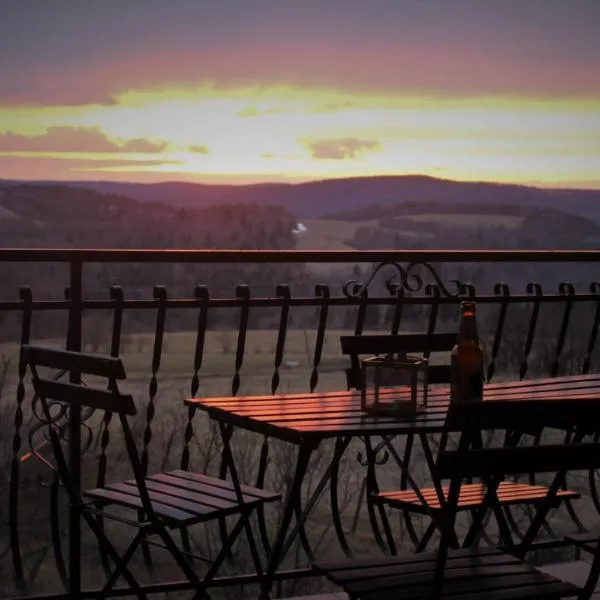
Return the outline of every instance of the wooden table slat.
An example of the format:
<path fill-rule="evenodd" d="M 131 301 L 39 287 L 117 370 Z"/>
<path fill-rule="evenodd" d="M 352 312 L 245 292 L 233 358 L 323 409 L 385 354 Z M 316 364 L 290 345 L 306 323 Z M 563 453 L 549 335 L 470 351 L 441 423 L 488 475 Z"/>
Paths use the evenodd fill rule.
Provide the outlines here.
<path fill-rule="evenodd" d="M 360 409 L 360 393 L 345 391 L 321 393 L 302 393 L 278 395 L 219 398 L 191 398 L 186 400 L 186 404 L 204 410 L 214 419 L 286 441 L 316 444 L 322 439 L 344 436 L 375 435 L 396 435 L 410 433 L 438 433 L 444 431 L 449 400 L 449 389 L 445 387 L 433 387 L 430 393 L 427 409 L 417 416 L 367 415 Z M 600 374 L 561 377 L 487 384 L 484 389 L 484 402 L 502 401 L 545 401 L 570 403 L 575 401 L 600 400 Z M 391 390 L 389 396 L 398 392 Z"/>

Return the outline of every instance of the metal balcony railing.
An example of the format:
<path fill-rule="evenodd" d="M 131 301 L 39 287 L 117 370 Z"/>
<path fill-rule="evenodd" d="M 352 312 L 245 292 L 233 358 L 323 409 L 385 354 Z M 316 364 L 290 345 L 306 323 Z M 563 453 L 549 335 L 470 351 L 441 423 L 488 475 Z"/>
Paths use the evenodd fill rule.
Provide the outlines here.
<path fill-rule="evenodd" d="M 181 395 L 236 394 L 242 389 L 271 394 L 299 387 L 310 392 L 344 386 L 344 366 L 337 342 L 341 330 L 358 334 L 373 329 L 394 333 L 410 329 L 442 330 L 455 324 L 456 304 L 464 295 L 475 297 L 487 350 L 487 380 L 503 377 L 526 378 L 530 373 L 552 375 L 599 370 L 597 336 L 600 323 L 600 281 L 595 280 L 600 262 L 600 251 L 321 251 L 0 249 L 0 267 L 26 270 L 29 265 L 63 265 L 68 279 L 56 281 L 56 289 L 64 289 L 64 299 L 38 297 L 35 279 L 14 298 L 0 298 L 0 352 L 5 367 L 0 372 L 0 407 L 3 417 L 2 461 L 3 469 L 0 532 L 0 566 L 5 596 L 63 594 L 93 597 L 93 592 L 79 592 L 90 588 L 89 543 L 74 512 L 69 512 L 54 473 L 24 365 L 18 362 L 18 345 L 25 343 L 58 344 L 76 352 L 90 346 L 91 336 L 102 341 L 91 348 L 122 357 L 133 366 L 133 382 L 142 414 L 139 429 L 142 464 L 149 465 L 155 459 L 173 461 L 183 469 L 207 466 L 218 470 L 217 447 L 208 424 L 198 422 L 199 416 L 184 410 Z M 307 265 L 316 264 L 381 265 L 372 282 L 329 281 L 295 294 L 293 281 L 272 281 L 271 289 L 255 291 L 252 281 L 236 280 L 229 294 L 214 290 L 201 280 L 185 295 L 157 282 L 150 295 L 129 294 L 126 281 L 101 289 L 86 282 L 86 272 L 98 265 L 206 265 L 215 270 L 226 265 Z M 118 465 L 118 439 L 107 422 L 96 422 L 93 414 L 60 414 L 55 418 L 66 439 L 76 439 L 75 431 L 83 425 L 87 433 L 81 448 L 71 447 L 70 465 L 75 482 L 105 480 Z M 589 264 L 589 277 L 543 285 L 529 280 L 516 285 L 490 279 L 498 264 L 578 265 L 581 271 Z M 439 265 L 482 264 L 489 280 L 485 290 L 469 282 L 443 280 Z M 146 342 L 149 352 L 125 348 L 132 335 L 127 333 L 128 317 L 137 316 L 136 329 Z M 170 339 L 178 330 L 188 330 L 187 348 L 173 353 Z M 230 574 L 217 581 L 224 586 L 246 583 L 243 574 Z M 587 486 L 590 505 L 600 512 L 594 477 Z M 170 327 L 169 318 L 184 312 L 187 326 Z M 270 342 L 258 352 L 251 342 L 258 333 Z M 45 333 L 43 323 L 50 324 L 49 315 L 55 315 L 52 334 Z M 293 565 L 281 580 L 303 574 Z M 147 371 L 141 374 L 138 354 L 147 359 Z M 261 453 L 270 453 L 267 439 L 256 447 Z M 211 380 L 218 380 L 222 391 L 216 392 Z M 168 363 L 174 353 L 180 364 Z M 172 379 L 179 387 L 167 391 Z"/>

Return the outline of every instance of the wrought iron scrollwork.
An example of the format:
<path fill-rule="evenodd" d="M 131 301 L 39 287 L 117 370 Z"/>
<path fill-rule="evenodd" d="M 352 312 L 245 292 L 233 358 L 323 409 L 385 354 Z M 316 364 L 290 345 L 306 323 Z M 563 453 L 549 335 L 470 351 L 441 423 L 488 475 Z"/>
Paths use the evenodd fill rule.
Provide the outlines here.
<path fill-rule="evenodd" d="M 68 446 L 69 414 L 67 403 L 52 400 L 47 402 L 51 418 L 49 422 L 41 409 L 39 396 L 34 394 L 31 405 L 33 415 L 36 421 L 30 428 L 27 435 L 29 447 L 29 455 L 37 460 L 52 472 L 52 477 L 49 481 L 40 476 L 40 484 L 45 487 L 52 486 L 58 469 L 44 454 L 43 450 L 51 445 L 48 430 L 49 425 L 55 429 L 59 440 Z M 82 411 L 80 425 L 85 434 L 81 436 L 81 456 L 85 455 L 92 447 L 94 438 L 93 431 L 88 421 L 96 410 L 89 407 Z M 51 379 L 59 380 L 66 375 L 67 371 L 62 370 L 55 373 Z"/>
<path fill-rule="evenodd" d="M 458 279 L 448 280 L 458 288 L 454 293 L 449 290 L 443 282 L 439 274 L 431 264 L 422 261 L 409 263 L 406 267 L 395 261 L 385 261 L 375 267 L 368 280 L 364 283 L 357 280 L 350 280 L 345 283 L 342 289 L 345 296 L 349 298 L 359 298 L 363 296 L 377 275 L 386 268 L 391 267 L 396 271 L 392 276 L 385 279 L 385 287 L 391 295 L 396 295 L 402 292 L 416 292 L 429 290 L 432 285 L 436 286 L 445 297 L 459 297 L 465 293 L 464 287 Z M 425 284 L 424 277 L 415 271 L 423 268 L 434 282 Z M 401 281 L 395 281 L 398 275 Z"/>

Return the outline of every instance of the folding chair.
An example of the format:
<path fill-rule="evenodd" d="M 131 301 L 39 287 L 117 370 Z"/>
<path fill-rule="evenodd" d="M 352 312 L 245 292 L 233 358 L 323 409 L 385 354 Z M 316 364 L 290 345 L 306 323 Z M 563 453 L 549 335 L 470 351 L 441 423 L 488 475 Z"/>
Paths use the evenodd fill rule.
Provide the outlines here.
<path fill-rule="evenodd" d="M 360 387 L 360 368 L 359 355 L 381 353 L 406 353 L 421 354 L 428 358 L 433 354 L 446 354 L 446 362 L 429 366 L 428 381 L 432 384 L 450 384 L 450 365 L 448 356 L 456 342 L 457 333 L 403 333 L 394 335 L 362 335 L 341 337 L 342 352 L 351 357 L 351 366 L 346 372 L 349 387 Z M 378 508 L 379 517 L 384 520 L 383 506 L 401 510 L 416 552 L 423 552 L 437 529 L 434 520 L 429 524 L 422 536 L 418 536 L 411 520 L 411 514 L 421 515 L 442 510 L 442 505 L 437 501 L 438 491 L 432 487 L 421 488 L 418 492 L 410 488 L 404 472 L 401 476 L 401 489 L 380 491 L 371 494 L 367 500 Z M 496 511 L 496 517 L 502 521 L 505 539 L 512 539 L 509 529 L 510 525 L 515 529 L 510 508 L 519 505 L 534 505 L 544 499 L 548 491 L 545 486 L 527 482 L 503 481 L 499 490 L 499 499 L 503 512 Z M 484 500 L 486 487 L 482 482 L 464 481 L 461 487 L 458 506 L 460 511 L 472 512 L 478 509 Z M 579 498 L 580 493 L 562 488 L 557 494 L 557 505 L 564 501 Z M 432 469 L 429 458 L 434 456 L 426 435 L 420 434 L 419 439 L 425 453 L 425 462 Z M 409 464 L 414 444 L 413 436 L 407 442 L 405 454 L 403 458 L 404 464 Z M 442 434 L 439 445 L 440 451 L 446 447 L 447 434 Z M 361 500 L 365 490 L 365 477 L 355 516 L 356 523 Z M 507 444 L 517 439 L 511 431 L 504 440 Z M 374 448 L 376 454 L 387 446 L 382 442 Z M 428 499 L 428 507 L 423 507 L 422 498 Z M 395 547 L 390 544 L 390 552 L 395 554 Z M 444 486 L 446 494 L 449 486 Z"/>
<path fill-rule="evenodd" d="M 33 384 L 49 427 L 49 434 L 55 457 L 58 474 L 69 496 L 70 504 L 78 510 L 97 538 L 100 548 L 116 565 L 97 598 L 105 598 L 122 575 L 139 599 L 147 596 L 134 577 L 128 565 L 140 544 L 150 536 L 158 536 L 162 545 L 168 550 L 196 592 L 194 598 L 207 596 L 206 589 L 241 533 L 245 531 L 258 578 L 262 578 L 262 567 L 249 519 L 253 511 L 266 503 L 278 500 L 280 495 L 243 485 L 235 477 L 231 482 L 202 474 L 178 470 L 151 475 L 144 474 L 127 417 L 137 414 L 132 397 L 119 391 L 116 381 L 126 379 L 122 360 L 115 358 L 25 345 L 21 347 L 22 358 L 31 370 Z M 119 418 L 134 478 L 80 493 L 73 482 L 56 428 L 52 423 L 51 406 L 56 402 L 85 407 L 116 414 Z M 185 555 L 174 541 L 171 531 L 184 529 L 195 524 L 215 519 L 222 519 L 232 514 L 239 517 L 203 578 L 195 573 Z M 120 556 L 100 524 L 101 519 L 114 519 L 137 530 L 127 550 Z M 40 376 L 39 367 L 62 370 L 72 374 L 98 376 L 108 380 L 108 389 L 88 386 L 83 383 L 67 383 Z M 105 510 L 110 505 L 130 508 L 134 514 L 129 518 Z M 230 453 L 225 459 L 232 460 Z"/>
<path fill-rule="evenodd" d="M 457 333 L 422 332 L 424 333 L 408 333 L 340 336 L 342 354 L 350 357 L 350 365 L 345 371 L 348 389 L 360 390 L 362 386 L 360 357 L 379 354 L 419 354 L 428 359 L 433 355 L 449 354 L 456 342 Z M 394 503 L 388 500 L 389 493 L 381 493 L 377 488 L 374 467 L 385 463 L 389 459 L 385 443 L 381 441 L 373 445 L 371 439 L 365 435 L 363 439 L 367 452 L 371 456 L 371 460 L 363 459 L 362 453 L 358 453 L 357 460 L 367 469 L 367 473 L 363 479 L 353 519 L 351 531 L 356 529 L 363 500 L 367 498 L 367 507 L 372 525 L 376 528 L 375 513 L 376 508 L 385 536 L 386 544 L 380 532 L 374 531 L 383 552 L 395 554 L 396 550 L 384 505 L 395 507 Z M 428 380 L 430 384 L 448 384 L 450 380 L 450 367 L 448 360 L 446 364 L 436 364 L 428 367 Z M 420 542 L 410 516 L 412 506 L 401 506 L 409 535 L 418 549 Z M 409 464 L 414 444 L 414 434 L 405 441 L 404 463 Z M 406 477 L 402 473 L 401 486 L 403 492 L 407 486 Z M 441 447 L 445 446 L 447 436 L 443 435 L 440 443 Z M 422 444 L 430 445 L 425 437 L 419 436 Z M 373 485 L 366 495 L 369 478 Z"/>
<path fill-rule="evenodd" d="M 549 600 L 555 598 L 572 597 L 587 600 L 594 591 L 600 571 L 600 553 L 595 555 L 585 584 L 580 587 L 542 572 L 523 561 L 536 535 L 554 504 L 566 471 L 600 467 L 600 445 L 597 441 L 585 442 L 585 436 L 594 432 L 600 422 L 600 399 L 572 398 L 563 400 L 497 401 L 466 405 L 451 406 L 448 415 L 448 430 L 461 432 L 458 449 L 440 451 L 436 465 L 438 478 L 450 478 L 449 494 L 440 493 L 439 500 L 444 509 L 434 515 L 441 533 L 437 553 L 423 553 L 405 557 L 395 556 L 315 564 L 315 570 L 343 588 L 352 599 L 373 600 L 422 600 L 467 598 L 493 600 Z M 475 514 L 471 528 L 482 527 L 487 510 L 498 510 L 501 504 L 498 494 L 499 487 L 506 475 L 530 473 L 554 473 L 545 502 L 536 504 L 536 513 L 518 546 L 505 549 L 492 547 L 458 548 L 455 526 L 461 483 L 470 477 L 481 477 L 487 485 L 482 505 Z M 507 447 L 481 447 L 481 430 L 494 428 L 514 430 L 516 422 L 527 431 L 532 427 L 565 429 L 574 431 L 573 443 Z"/>

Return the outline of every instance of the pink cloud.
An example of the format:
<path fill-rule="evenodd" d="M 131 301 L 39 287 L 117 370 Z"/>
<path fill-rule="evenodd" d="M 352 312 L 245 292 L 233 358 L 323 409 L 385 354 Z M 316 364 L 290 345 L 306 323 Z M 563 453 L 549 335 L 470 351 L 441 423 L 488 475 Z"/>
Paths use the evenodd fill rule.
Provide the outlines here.
<path fill-rule="evenodd" d="M 0 156 L 0 178 L 32 180 L 59 180 L 82 179 L 87 180 L 97 177 L 98 172 L 107 168 L 118 168 L 123 169 L 122 173 L 112 172 L 104 178 L 114 180 L 121 178 L 128 179 L 140 168 L 156 167 L 166 164 L 179 164 L 175 161 L 114 159 L 105 159 L 99 160 L 50 157 L 28 157 Z M 151 174 L 156 178 L 161 175 Z M 146 176 L 140 172 L 139 177 Z"/>
<path fill-rule="evenodd" d="M 354 158 L 362 153 L 381 149 L 380 143 L 375 140 L 366 140 L 355 138 L 338 138 L 334 139 L 328 139 L 316 140 L 308 142 L 308 146 L 312 156 L 317 159 L 328 159 L 341 160 Z"/>
<path fill-rule="evenodd" d="M 94 127 L 84 127 L 54 126 L 47 129 L 45 133 L 39 135 L 29 136 L 14 133 L 10 131 L 0 134 L 0 152 L 67 152 L 110 153 L 123 152 L 138 153 L 159 153 L 165 150 L 168 144 L 163 141 L 154 142 L 143 138 L 127 140 L 120 145 L 110 140 L 98 129 Z"/>
<path fill-rule="evenodd" d="M 203 47 L 165 50 L 163 46 L 147 47 L 132 46 L 127 53 L 116 56 L 109 51 L 66 64 L 51 72 L 42 65 L 30 66 L 26 72 L 16 71 L 0 79 L 0 105 L 62 105 L 113 104 L 118 93 L 168 86 L 194 87 L 208 81 L 225 86 L 287 83 L 310 86 L 324 86 L 350 90 L 413 93 L 427 92 L 452 95 L 508 94 L 542 96 L 597 96 L 600 92 L 600 80 L 596 75 L 599 62 L 590 55 L 589 60 L 573 61 L 567 57 L 549 62 L 548 58 L 538 54 L 525 58 L 509 46 L 480 48 L 476 53 L 468 42 L 449 37 L 432 44 L 429 39 L 372 38 L 368 44 L 358 45 L 351 35 L 337 32 L 311 37 L 309 43 L 288 33 L 276 35 L 272 33 L 260 39 L 250 36 L 240 36 L 233 45 L 224 43 L 212 52 Z"/>

